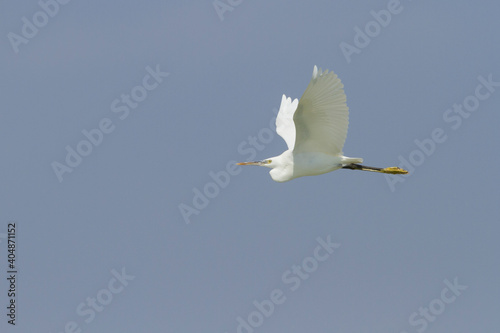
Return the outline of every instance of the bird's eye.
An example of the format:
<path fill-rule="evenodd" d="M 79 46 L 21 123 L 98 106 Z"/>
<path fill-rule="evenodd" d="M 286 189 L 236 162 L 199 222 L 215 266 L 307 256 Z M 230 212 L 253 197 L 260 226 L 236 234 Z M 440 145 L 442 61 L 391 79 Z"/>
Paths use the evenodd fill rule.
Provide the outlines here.
<path fill-rule="evenodd" d="M 272 161 L 273 160 L 270 159 L 266 160 L 266 164 L 270 164 Z"/>

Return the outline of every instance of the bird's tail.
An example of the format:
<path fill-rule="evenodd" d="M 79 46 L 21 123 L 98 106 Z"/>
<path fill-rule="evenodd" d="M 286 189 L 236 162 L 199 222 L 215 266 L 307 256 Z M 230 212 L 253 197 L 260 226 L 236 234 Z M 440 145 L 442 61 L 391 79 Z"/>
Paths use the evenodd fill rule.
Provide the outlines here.
<path fill-rule="evenodd" d="M 343 166 L 342 168 L 346 169 L 357 170 L 375 172 L 383 173 L 388 174 L 408 174 L 408 171 L 398 167 L 377 168 L 353 163 L 354 164 L 348 164 Z"/>

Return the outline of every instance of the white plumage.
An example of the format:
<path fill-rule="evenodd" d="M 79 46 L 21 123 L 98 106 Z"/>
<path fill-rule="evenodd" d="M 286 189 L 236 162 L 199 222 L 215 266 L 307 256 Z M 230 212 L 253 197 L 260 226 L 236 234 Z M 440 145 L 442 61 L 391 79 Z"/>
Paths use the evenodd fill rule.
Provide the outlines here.
<path fill-rule="evenodd" d="M 286 142 L 288 149 L 281 155 L 260 161 L 237 163 L 241 165 L 258 165 L 273 168 L 270 172 L 272 179 L 278 182 L 284 182 L 299 177 L 323 174 L 341 168 L 388 173 L 407 173 L 407 171 L 393 167 L 384 169 L 362 166 L 358 164 L 363 162 L 363 158 L 352 158 L 343 156 L 343 148 L 347 134 L 349 119 L 349 110 L 346 103 L 346 96 L 343 89 L 343 84 L 336 74 L 327 70 L 323 72 L 314 65 L 312 78 L 300 100 L 293 100 L 283 95 L 276 121 L 276 131 Z"/>

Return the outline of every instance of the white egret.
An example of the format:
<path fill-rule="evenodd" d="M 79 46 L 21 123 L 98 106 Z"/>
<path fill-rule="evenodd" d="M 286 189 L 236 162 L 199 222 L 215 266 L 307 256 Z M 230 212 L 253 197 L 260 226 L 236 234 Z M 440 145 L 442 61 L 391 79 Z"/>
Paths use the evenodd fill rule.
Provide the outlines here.
<path fill-rule="evenodd" d="M 341 81 L 334 72 L 323 71 L 314 66 L 311 80 L 300 100 L 292 100 L 283 95 L 276 121 L 276 131 L 286 142 L 288 149 L 280 155 L 259 161 L 236 163 L 240 165 L 256 165 L 271 168 L 270 175 L 275 182 L 285 182 L 300 177 L 324 174 L 341 168 L 353 170 L 369 171 L 390 174 L 408 174 L 406 170 L 396 167 L 378 168 L 361 165 L 364 159 L 343 156 L 342 150 L 347 136 L 349 111 L 346 102 L 346 98 Z"/>

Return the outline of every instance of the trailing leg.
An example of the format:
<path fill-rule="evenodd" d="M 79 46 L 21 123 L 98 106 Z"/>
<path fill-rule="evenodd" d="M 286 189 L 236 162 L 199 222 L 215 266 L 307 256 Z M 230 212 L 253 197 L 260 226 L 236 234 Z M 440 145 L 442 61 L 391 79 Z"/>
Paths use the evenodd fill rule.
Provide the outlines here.
<path fill-rule="evenodd" d="M 362 165 L 353 163 L 354 164 L 348 164 L 341 167 L 344 169 L 357 170 L 375 172 L 390 174 L 406 174 L 409 172 L 405 170 L 397 167 L 379 168 L 367 166 Z"/>

